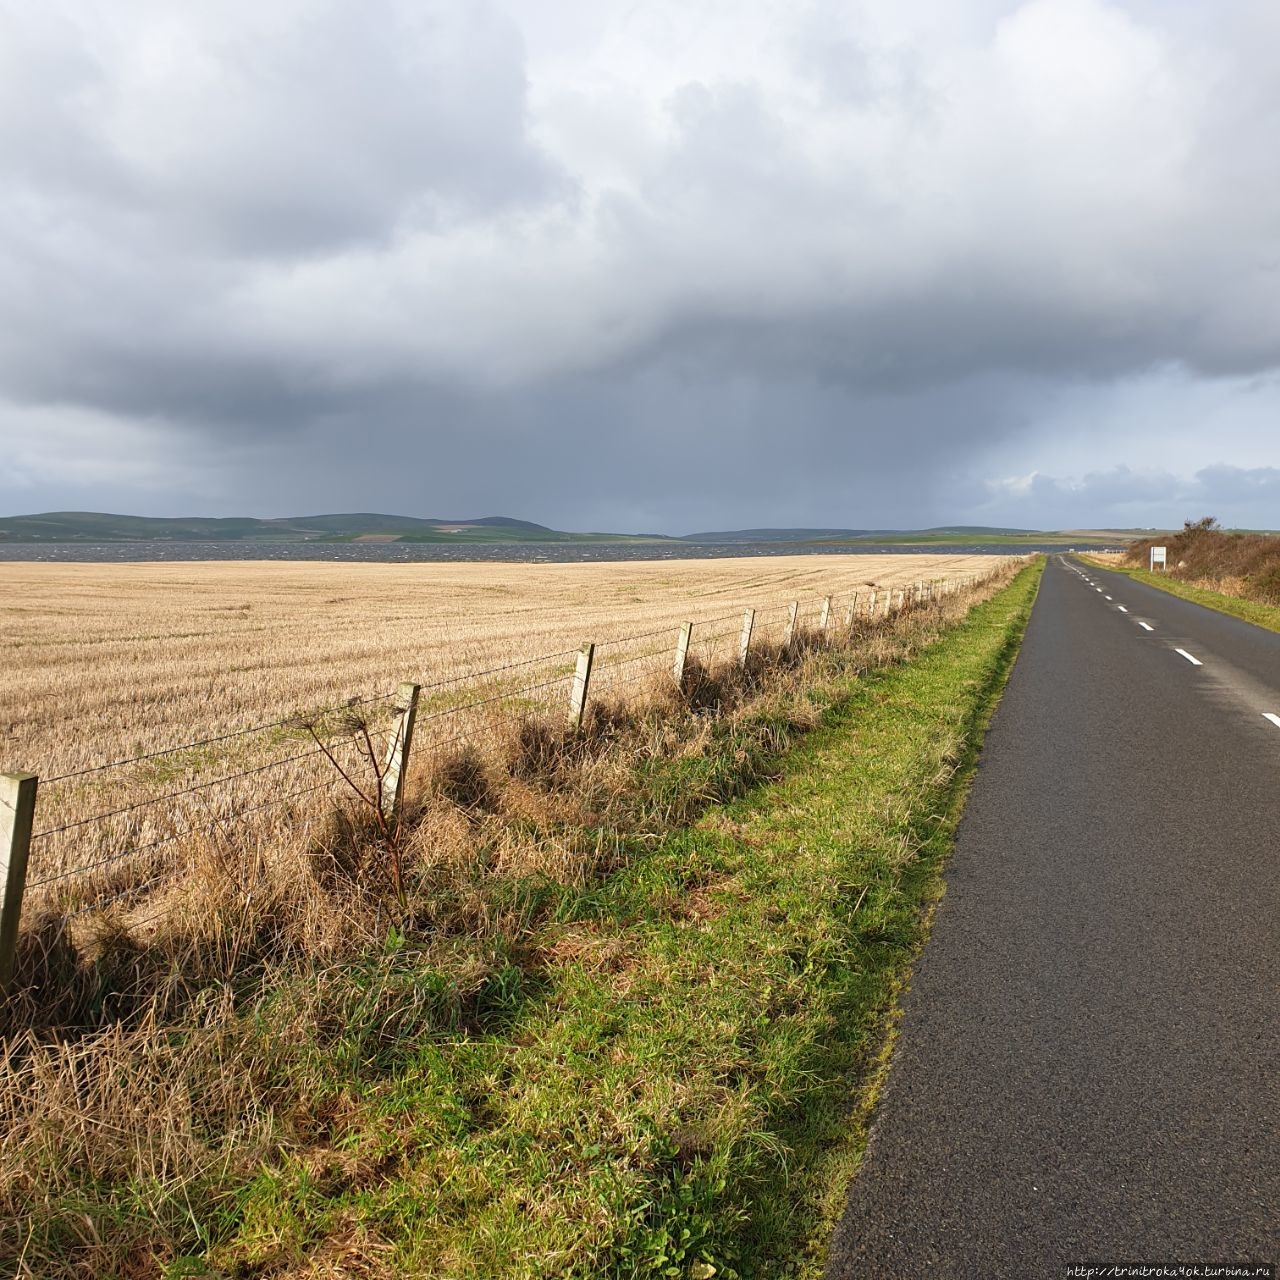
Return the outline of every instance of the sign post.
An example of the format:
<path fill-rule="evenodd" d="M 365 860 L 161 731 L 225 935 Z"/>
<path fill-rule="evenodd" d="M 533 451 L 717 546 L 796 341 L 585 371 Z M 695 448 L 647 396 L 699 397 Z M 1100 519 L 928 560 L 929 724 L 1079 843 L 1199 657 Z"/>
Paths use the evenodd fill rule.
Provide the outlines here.
<path fill-rule="evenodd" d="M 1163 546 L 1154 546 L 1150 548 L 1150 571 L 1154 572 L 1157 565 L 1164 571 L 1166 567 L 1166 562 L 1167 548 Z"/>

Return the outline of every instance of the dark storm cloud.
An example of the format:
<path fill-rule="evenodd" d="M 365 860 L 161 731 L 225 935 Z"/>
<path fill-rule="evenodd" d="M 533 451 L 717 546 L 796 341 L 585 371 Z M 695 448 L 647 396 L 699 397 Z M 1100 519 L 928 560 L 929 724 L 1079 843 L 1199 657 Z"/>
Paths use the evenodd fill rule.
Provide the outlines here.
<path fill-rule="evenodd" d="M 1220 420 L 1160 448 L 1178 450 L 1174 484 L 1139 463 L 1177 393 L 1172 371 L 1198 385 L 1264 376 L 1280 365 L 1280 174 L 1266 159 L 1280 88 L 1270 74 L 1280 26 L 1270 9 L 1240 0 L 1215 10 L 1097 0 L 706 5 L 548 2 L 532 17 L 498 0 L 0 6 L 0 500 L 8 507 L 114 504 L 277 513 L 320 508 L 511 512 L 566 525 L 888 524 L 1027 510 L 1101 512 L 1210 494 L 1253 510 L 1272 490 L 1258 477 L 1259 415 Z M 1061 469 L 1071 397 L 1131 394 L 1135 412 Z M 1059 456 L 1051 475 L 1034 460 L 1052 435 Z"/>

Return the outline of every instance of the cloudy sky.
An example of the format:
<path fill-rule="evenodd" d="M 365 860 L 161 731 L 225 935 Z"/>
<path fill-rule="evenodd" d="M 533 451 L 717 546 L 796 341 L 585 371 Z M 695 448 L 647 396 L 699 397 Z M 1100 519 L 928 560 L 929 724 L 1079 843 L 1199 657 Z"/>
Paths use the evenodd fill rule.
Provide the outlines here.
<path fill-rule="evenodd" d="M 1229 524 L 1280 527 L 1280 5 L 1270 0 L 347 0 L 0 0 L 0 514 L 80 508 L 154 514 L 291 514 L 361 510 L 450 517 L 503 513 L 565 527 L 677 532 L 749 525 L 910 526 L 956 522 L 1055 527 L 1152 525 L 1213 513 Z"/>

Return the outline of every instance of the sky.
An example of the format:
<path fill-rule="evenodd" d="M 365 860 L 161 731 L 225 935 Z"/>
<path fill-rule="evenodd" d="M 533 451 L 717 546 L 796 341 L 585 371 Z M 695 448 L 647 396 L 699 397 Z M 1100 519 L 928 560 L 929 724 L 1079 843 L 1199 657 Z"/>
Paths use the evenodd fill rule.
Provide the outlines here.
<path fill-rule="evenodd" d="M 1230 526 L 1280 526 L 1280 7 L 1270 0 L 303 0 L 0 0 L 0 515 L 76 508 L 155 515 L 295 515 L 357 510 L 455 518 L 502 514 L 569 529 L 672 533 L 755 526 L 886 528 L 962 523 L 1047 528 L 1164 526 L 1211 514 Z"/>

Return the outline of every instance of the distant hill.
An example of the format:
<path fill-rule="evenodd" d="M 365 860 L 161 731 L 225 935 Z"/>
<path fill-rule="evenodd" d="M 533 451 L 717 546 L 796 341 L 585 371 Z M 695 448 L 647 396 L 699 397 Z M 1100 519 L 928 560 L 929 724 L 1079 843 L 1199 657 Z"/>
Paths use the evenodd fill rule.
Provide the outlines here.
<path fill-rule="evenodd" d="M 450 528 L 470 528 L 501 529 L 526 533 L 553 534 L 558 532 L 539 524 L 497 516 L 458 520 L 408 517 L 367 513 L 356 513 L 290 517 L 286 523 L 307 530 L 338 534 L 357 534 L 438 530 Z"/>
<path fill-rule="evenodd" d="M 92 512 L 52 512 L 0 518 L 0 542 L 235 541 L 347 541 L 365 538 L 384 540 L 456 542 L 545 541 L 551 542 L 619 540 L 627 535 L 566 533 L 524 520 L 495 516 L 453 520 L 368 513 L 330 514 L 272 519 L 191 517 L 159 518 Z"/>
<path fill-rule="evenodd" d="M 837 539 L 850 539 L 867 536 L 874 532 L 870 530 L 803 528 L 756 528 L 751 529 L 697 533 L 681 536 L 680 541 L 699 543 L 796 542 L 823 541 Z"/>
<path fill-rule="evenodd" d="M 933 527 L 917 531 L 923 535 L 961 535 L 966 537 L 981 536 L 1019 536 L 1040 537 L 1045 536 L 1046 531 L 1022 528 L 960 525 L 952 526 Z"/>
<path fill-rule="evenodd" d="M 995 538 L 1043 538 L 1052 536 L 1036 530 L 997 527 L 960 525 L 935 527 L 917 530 L 885 529 L 793 528 L 761 528 L 730 531 L 709 532 L 686 535 L 680 540 L 696 543 L 795 542 L 816 543 L 865 541 L 880 543 L 921 542 L 970 542 Z"/>
<path fill-rule="evenodd" d="M 63 512 L 0 517 L 0 543 L 62 542 L 315 541 L 321 542 L 382 541 L 449 543 L 564 542 L 660 542 L 666 544 L 727 545 L 764 543 L 844 545 L 860 543 L 907 544 L 1058 542 L 1100 543 L 1117 541 L 1116 531 L 1056 533 L 985 526 L 949 526 L 918 530 L 771 527 L 697 533 L 678 538 L 650 534 L 582 533 L 560 531 L 537 523 L 500 516 L 454 519 L 413 517 L 378 513 L 339 513 L 266 519 L 243 517 L 145 517 L 93 512 Z"/>

